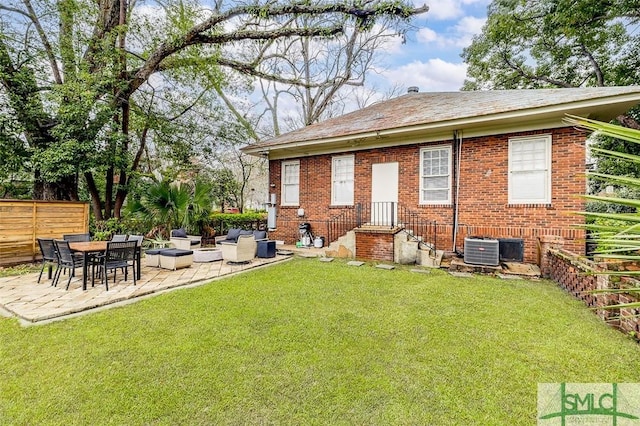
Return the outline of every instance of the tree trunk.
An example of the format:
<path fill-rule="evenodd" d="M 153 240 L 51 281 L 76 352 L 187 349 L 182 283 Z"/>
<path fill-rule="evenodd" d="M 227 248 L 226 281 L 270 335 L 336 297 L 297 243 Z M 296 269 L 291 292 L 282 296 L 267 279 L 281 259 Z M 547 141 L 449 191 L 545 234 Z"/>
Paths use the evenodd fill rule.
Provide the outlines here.
<path fill-rule="evenodd" d="M 120 170 L 119 178 L 113 210 L 113 216 L 119 220 L 121 217 L 121 210 L 127 195 L 127 174 L 125 169 Z M 127 153 L 129 148 L 128 140 L 129 136 L 130 110 L 129 95 L 122 101 L 121 110 L 121 132 L 124 137 L 122 150 Z M 125 52 L 126 44 L 126 32 L 124 31 L 119 34 L 119 45 L 118 45 L 120 56 L 119 60 L 120 70 L 120 78 L 124 81 L 127 77 L 127 57 Z M 128 5 L 127 0 L 120 0 L 120 4 L 119 25 L 125 26 L 127 17 L 126 17 Z"/>
<path fill-rule="evenodd" d="M 53 200 L 78 201 L 77 180 L 74 176 L 67 176 L 55 182 L 45 182 L 40 179 L 40 175 L 37 170 L 34 174 L 34 181 L 32 194 L 32 198 L 36 200 Z"/>
<path fill-rule="evenodd" d="M 116 197 L 115 199 L 113 217 L 120 219 L 121 217 L 121 211 L 125 200 L 127 196 L 128 192 L 125 188 L 126 188 L 126 184 L 124 185 L 121 184 L 118 189 L 116 193 Z M 121 180 L 126 180 L 126 173 L 123 171 L 120 175 Z"/>
<path fill-rule="evenodd" d="M 112 210 L 113 190 L 113 186 L 114 172 L 113 167 L 109 167 L 106 173 L 105 191 L 104 208 L 104 220 L 108 219 L 112 217 Z"/>
<path fill-rule="evenodd" d="M 100 221 L 104 220 L 101 205 L 100 195 L 96 184 L 92 174 L 86 171 L 84 175 L 91 198 L 91 204 L 93 213 L 96 220 Z"/>

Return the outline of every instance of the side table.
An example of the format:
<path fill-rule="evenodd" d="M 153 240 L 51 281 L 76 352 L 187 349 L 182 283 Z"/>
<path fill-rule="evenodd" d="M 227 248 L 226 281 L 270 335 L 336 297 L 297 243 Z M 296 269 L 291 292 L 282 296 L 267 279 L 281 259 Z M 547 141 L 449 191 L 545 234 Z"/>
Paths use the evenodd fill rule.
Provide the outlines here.
<path fill-rule="evenodd" d="M 272 258 L 276 256 L 276 240 L 264 240 L 257 242 L 257 258 Z"/>

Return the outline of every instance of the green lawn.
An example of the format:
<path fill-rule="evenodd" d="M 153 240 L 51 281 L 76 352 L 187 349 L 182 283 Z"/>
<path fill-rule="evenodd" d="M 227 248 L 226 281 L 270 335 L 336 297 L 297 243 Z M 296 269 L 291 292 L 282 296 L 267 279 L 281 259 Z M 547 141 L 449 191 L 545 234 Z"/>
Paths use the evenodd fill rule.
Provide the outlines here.
<path fill-rule="evenodd" d="M 122 307 L 42 326 L 21 328 L 14 319 L 0 318 L 0 424 L 116 424 L 186 424 L 403 424 L 535 424 L 537 382 L 637 382 L 640 347 L 618 332 L 605 326 L 593 313 L 549 282 L 502 280 L 490 277 L 455 278 L 439 270 L 425 276 L 401 268 L 389 272 L 368 266 L 356 268 L 339 261 L 324 264 L 316 259 L 298 259 L 194 288 L 177 291 Z"/>

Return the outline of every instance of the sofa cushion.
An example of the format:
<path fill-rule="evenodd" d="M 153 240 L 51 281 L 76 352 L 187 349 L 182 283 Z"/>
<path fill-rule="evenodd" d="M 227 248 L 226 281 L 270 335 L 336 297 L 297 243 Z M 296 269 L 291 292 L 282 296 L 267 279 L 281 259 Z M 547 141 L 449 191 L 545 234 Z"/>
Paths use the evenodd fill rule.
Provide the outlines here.
<path fill-rule="evenodd" d="M 253 235 L 253 231 L 247 230 L 241 230 L 240 233 L 240 235 Z"/>
<path fill-rule="evenodd" d="M 225 239 L 225 240 L 230 241 L 237 242 L 237 239 L 240 234 L 242 231 L 241 229 L 237 228 L 230 228 Z"/>
<path fill-rule="evenodd" d="M 187 238 L 187 234 L 185 229 L 182 228 L 178 229 L 172 230 L 171 235 L 173 237 L 183 238 Z"/>
<path fill-rule="evenodd" d="M 165 250 L 160 253 L 160 256 L 175 257 L 179 257 L 191 255 L 193 254 L 193 251 L 189 250 L 185 250 L 173 248 L 174 249 L 171 249 Z"/>
<path fill-rule="evenodd" d="M 257 240 L 262 240 L 267 238 L 267 234 L 266 231 L 261 231 L 255 230 L 257 231 L 253 231 L 254 238 L 257 242 Z"/>
<path fill-rule="evenodd" d="M 145 251 L 146 254 L 149 255 L 157 255 L 165 251 L 170 250 L 172 250 L 169 248 L 161 248 L 157 249 L 150 249 Z"/>

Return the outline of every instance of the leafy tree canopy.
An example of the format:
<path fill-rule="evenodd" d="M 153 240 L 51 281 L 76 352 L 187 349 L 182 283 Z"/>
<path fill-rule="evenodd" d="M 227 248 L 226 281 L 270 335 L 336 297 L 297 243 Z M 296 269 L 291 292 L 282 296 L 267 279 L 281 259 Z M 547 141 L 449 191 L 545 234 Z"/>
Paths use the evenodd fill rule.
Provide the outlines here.
<path fill-rule="evenodd" d="M 477 35 L 470 46 L 464 50 L 462 57 L 468 65 L 468 78 L 463 88 L 468 90 L 627 85 L 640 83 L 638 48 L 640 44 L 640 34 L 636 31 L 640 10 L 636 0 L 539 0 L 535 1 L 517 0 L 494 0 L 488 8 L 488 18 L 481 34 Z"/>
<path fill-rule="evenodd" d="M 34 180 L 34 197 L 45 199 L 77 199 L 79 180 L 85 181 L 97 219 L 117 217 L 129 191 L 151 150 L 169 149 L 174 157 L 186 162 L 190 155 L 189 122 L 186 112 L 211 110 L 215 114 L 217 107 L 209 95 L 212 88 L 238 84 L 228 78 L 227 70 L 235 70 L 242 75 L 294 84 L 299 82 L 295 76 L 266 72 L 258 67 L 268 53 L 252 47 L 256 43 L 296 36 L 311 37 L 329 37 L 342 31 L 345 17 L 355 22 L 357 28 L 368 30 L 379 19 L 403 22 L 427 10 L 396 0 L 340 2 L 274 1 L 240 3 L 220 1 L 208 6 L 192 0 L 174 0 L 142 3 L 125 0 L 8 0 L 0 4 L 0 104 L 4 117 L 0 122 L 0 152 L 9 154 L 12 162 L 30 172 Z M 293 25 L 295 16 L 324 17 L 308 26 Z M 151 140 L 163 142 L 162 146 L 151 146 Z"/>

